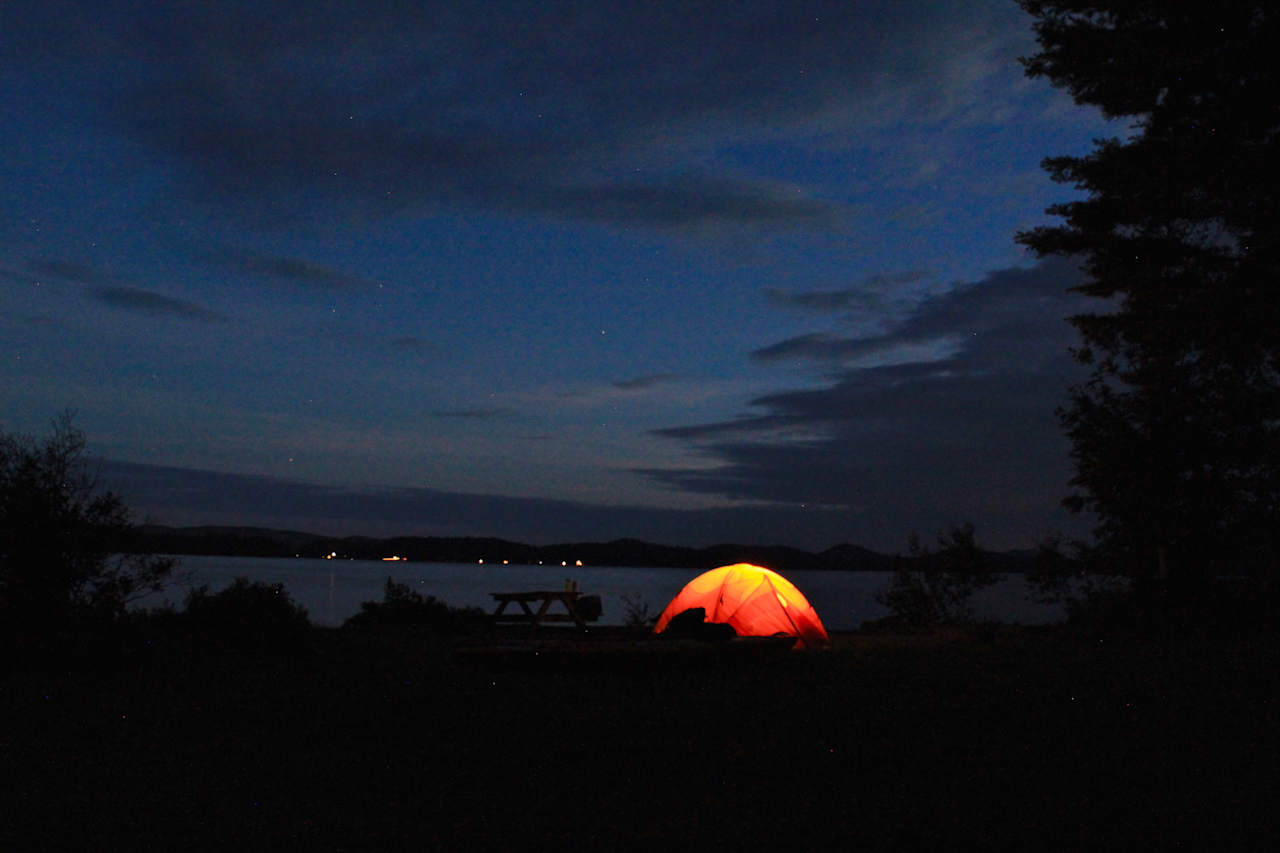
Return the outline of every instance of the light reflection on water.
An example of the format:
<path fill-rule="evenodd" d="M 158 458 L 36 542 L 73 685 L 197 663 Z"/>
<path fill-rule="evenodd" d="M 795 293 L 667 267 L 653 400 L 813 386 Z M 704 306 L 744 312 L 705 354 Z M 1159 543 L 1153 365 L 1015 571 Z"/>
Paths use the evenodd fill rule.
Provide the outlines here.
<path fill-rule="evenodd" d="M 381 601 L 387 577 L 454 606 L 475 606 L 490 612 L 493 606 L 490 592 L 563 588 L 567 579 L 577 580 L 582 593 L 602 596 L 601 624 L 623 624 L 627 617 L 627 601 L 646 603 L 655 617 L 682 586 L 699 573 L 688 569 L 536 566 L 509 565 L 206 556 L 182 556 L 174 576 L 179 579 L 166 592 L 143 599 L 138 606 L 150 607 L 169 602 L 180 608 L 190 586 L 205 584 L 215 593 L 241 575 L 252 581 L 284 584 L 291 598 L 306 608 L 313 624 L 335 627 L 359 611 L 362 601 Z M 887 586 L 892 573 L 799 571 L 786 574 L 812 603 L 829 631 L 856 630 L 864 620 L 882 617 L 888 612 L 874 600 L 876 593 Z M 1024 578 L 1012 575 L 975 595 L 971 605 L 976 618 L 1033 624 L 1057 621 L 1063 617 L 1061 608 L 1031 601 Z"/>

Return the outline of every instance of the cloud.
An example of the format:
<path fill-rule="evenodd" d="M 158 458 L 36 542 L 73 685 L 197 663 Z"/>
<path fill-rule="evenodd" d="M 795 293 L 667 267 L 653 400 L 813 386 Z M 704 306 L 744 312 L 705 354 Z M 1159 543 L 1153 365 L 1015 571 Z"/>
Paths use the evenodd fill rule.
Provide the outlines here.
<path fill-rule="evenodd" d="M 374 283 L 366 279 L 302 258 L 264 253 L 240 247 L 211 254 L 212 259 L 243 272 L 298 284 L 308 287 L 327 290 L 342 290 L 373 287 Z"/>
<path fill-rule="evenodd" d="M 643 224 L 655 227 L 684 228 L 713 224 L 751 226 L 755 225 L 824 227 L 836 225 L 841 215 L 840 206 L 807 196 L 794 187 L 784 187 L 742 180 L 685 175 L 654 176 L 644 182 L 627 179 L 608 184 L 554 188 L 538 196 L 536 203 L 547 212 L 609 222 Z"/>
<path fill-rule="evenodd" d="M 1076 339 L 1065 318 L 1088 308 L 1085 298 L 1066 292 L 1081 276 L 1067 261 L 1049 261 L 1028 269 L 1006 269 L 924 299 L 888 333 L 865 337 L 824 334 L 799 337 L 758 351 L 757 358 L 815 360 L 829 378 L 826 386 L 771 394 L 751 401 L 756 413 L 731 420 L 662 430 L 658 434 L 696 446 L 712 464 L 694 469 L 644 472 L 655 479 L 684 490 L 735 499 L 859 509 L 861 524 L 873 527 L 898 519 L 926 532 L 966 519 L 999 531 L 1001 538 L 1027 543 L 1067 519 L 1056 509 L 1069 475 L 1066 443 L 1053 414 L 1065 400 L 1065 388 L 1082 376 L 1066 350 Z M 887 354 L 914 351 L 915 359 L 884 358 Z"/>
<path fill-rule="evenodd" d="M 80 263 L 57 259 L 33 258 L 26 261 L 27 274 L 17 274 L 30 283 L 39 283 L 39 278 L 48 277 L 60 279 L 73 285 L 83 285 L 83 290 L 90 298 L 112 307 L 152 317 L 173 317 L 204 322 L 220 322 L 226 319 L 223 315 L 192 302 L 158 293 L 151 290 L 134 286 L 126 279 L 111 272 Z"/>
<path fill-rule="evenodd" d="M 869 338 L 843 337 L 835 334 L 819 332 L 797 336 L 751 352 L 752 357 L 763 362 L 770 362 L 801 358 L 819 361 L 834 361 L 850 367 L 866 368 L 918 362 L 933 362 L 948 359 L 964 346 L 963 337 L 951 335 L 915 340 L 900 340 L 894 335 Z"/>
<path fill-rule="evenodd" d="M 1000 0 L 960 6 L 944 2 L 747 0 L 723 11 L 680 0 L 621 0 L 605 4 L 489 2 L 481 15 L 457 3 L 374 0 L 358 4 L 145 2 L 111 10 L 69 0 L 14 36 L 30 50 L 75 66 L 82 91 L 94 93 L 111 121 L 136 141 L 167 156 L 192 183 L 191 193 L 212 201 L 248 201 L 279 216 L 309 213 L 317 199 L 337 200 L 355 211 L 377 214 L 456 205 L 664 228 L 830 227 L 850 214 L 840 203 L 744 170 L 711 166 L 725 148 L 773 140 L 783 127 L 820 147 L 861 138 L 901 122 L 973 121 L 976 111 L 997 109 L 1007 84 L 1022 74 L 1012 59 L 1031 45 L 1021 11 Z"/>
<path fill-rule="evenodd" d="M 791 545 L 819 550 L 847 540 L 848 517 L 832 510 L 748 506 L 699 509 L 669 509 L 639 506 L 604 506 L 576 501 L 461 493 L 424 488 L 367 489 L 330 486 L 281 478 L 102 459 L 99 469 L 102 484 L 119 494 L 140 519 L 153 523 L 176 525 L 253 525 L 334 535 L 494 536 L 538 545 L 576 541 L 605 541 L 629 536 L 674 545 L 706 546 L 718 543 L 775 544 L 783 538 Z M 900 537 L 882 544 L 889 549 L 902 547 Z"/>
<path fill-rule="evenodd" d="M 114 280 L 113 276 L 102 271 L 89 266 L 77 263 L 54 259 L 36 259 L 28 259 L 27 266 L 28 270 L 35 276 L 43 276 L 54 277 L 68 281 L 85 284 L 101 283 Z"/>
<path fill-rule="evenodd" d="M 902 299 L 903 285 L 913 284 L 927 279 L 929 274 L 920 270 L 901 273 L 875 275 L 855 287 L 829 290 L 792 292 L 771 288 L 765 291 L 767 297 L 776 304 L 788 307 L 794 307 L 817 313 L 835 313 L 881 311 Z"/>
<path fill-rule="evenodd" d="M 638 377 L 626 380 L 622 380 L 612 383 L 614 388 L 625 391 L 643 391 L 658 385 L 670 383 L 679 379 L 678 375 L 670 373 L 664 373 Z"/>
<path fill-rule="evenodd" d="M 123 286 L 101 286 L 87 288 L 86 292 L 93 298 L 110 306 L 152 317 L 175 317 L 203 322 L 218 322 L 225 319 L 222 315 L 187 301 L 170 297 L 140 288 Z"/>
<path fill-rule="evenodd" d="M 426 352 L 430 350 L 430 344 L 425 339 L 414 336 L 401 336 L 392 339 L 386 343 L 390 349 L 404 352 Z"/>
<path fill-rule="evenodd" d="M 919 304 L 937 286 L 929 284 L 931 276 L 923 271 L 873 275 L 853 286 L 828 290 L 786 291 L 776 288 L 766 289 L 765 296 L 775 305 L 812 314 L 835 316 L 842 327 L 841 333 L 821 332 L 807 333 L 757 350 L 752 357 L 762 361 L 780 360 L 798 355 L 838 358 L 851 348 L 859 352 L 848 353 L 855 356 L 866 350 L 876 348 L 861 341 L 883 334 L 913 314 Z"/>
<path fill-rule="evenodd" d="M 868 334 L 855 314 L 844 318 L 854 328 L 849 332 L 817 332 L 800 335 L 754 351 L 753 357 L 763 361 L 806 359 L 822 362 L 844 363 L 873 354 L 906 350 L 935 351 L 934 362 L 963 354 L 962 364 L 972 369 L 991 367 L 998 370 L 1031 369 L 1041 360 L 1062 354 L 1073 335 L 1062 318 L 1091 308 L 1087 299 L 1067 292 L 1067 284 L 1080 278 L 1071 261 L 1047 261 L 1030 271 L 1018 268 L 995 271 L 980 281 L 956 283 L 941 291 L 896 299 L 880 331 Z"/>
<path fill-rule="evenodd" d="M 478 420 L 488 420 L 511 417 L 517 414 L 514 409 L 503 407 L 495 408 L 480 408 L 449 410 L 439 410 L 431 412 L 431 417 L 451 419 Z"/>

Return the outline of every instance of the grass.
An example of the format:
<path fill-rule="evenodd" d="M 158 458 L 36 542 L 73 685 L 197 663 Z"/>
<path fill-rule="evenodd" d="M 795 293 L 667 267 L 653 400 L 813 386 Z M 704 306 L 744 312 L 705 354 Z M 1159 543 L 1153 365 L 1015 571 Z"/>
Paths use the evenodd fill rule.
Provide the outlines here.
<path fill-rule="evenodd" d="M 357 849 L 534 847 L 557 843 L 615 849 L 798 847 L 929 849 L 1259 848 L 1277 830 L 1280 643 L 1272 636 L 1209 641 L 1089 637 L 1055 629 L 836 637 L 833 651 L 752 666 L 644 668 L 496 668 L 458 662 L 448 641 L 399 628 L 362 633 L 315 629 L 304 647 L 285 653 L 158 651 L 146 665 L 88 672 L 12 673 L 0 685 L 2 769 L 0 849 Z"/>

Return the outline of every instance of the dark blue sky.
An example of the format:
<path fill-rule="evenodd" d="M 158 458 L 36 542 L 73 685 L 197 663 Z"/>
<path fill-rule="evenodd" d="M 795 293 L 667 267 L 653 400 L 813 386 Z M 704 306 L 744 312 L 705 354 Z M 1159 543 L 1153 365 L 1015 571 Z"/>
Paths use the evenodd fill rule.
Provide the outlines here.
<path fill-rule="evenodd" d="M 155 522 L 264 524 L 340 533 L 483 534 L 538 541 L 636 536 L 676 543 L 759 540 L 820 548 L 846 540 L 890 551 L 967 518 L 991 547 L 1027 546 L 1053 530 L 1077 531 L 1057 507 L 1068 473 L 1065 443 L 1052 416 L 1071 378 L 1071 267 L 1034 262 L 1012 242 L 1015 231 L 1046 221 L 1042 209 L 1069 196 L 1037 168 L 1044 155 L 1081 153 L 1108 127 L 1021 70 L 1016 57 L 1033 52 L 1029 19 L 1009 0 L 986 2 L 407 2 L 96 2 L 8 0 L 0 19 L 0 430 L 40 434 L 59 411 L 72 407 L 108 482 Z"/>

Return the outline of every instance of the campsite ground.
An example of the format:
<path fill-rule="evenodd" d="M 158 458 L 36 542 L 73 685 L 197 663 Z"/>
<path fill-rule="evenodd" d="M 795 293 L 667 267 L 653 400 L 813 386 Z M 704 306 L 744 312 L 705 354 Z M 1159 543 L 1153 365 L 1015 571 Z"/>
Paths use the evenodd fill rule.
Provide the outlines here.
<path fill-rule="evenodd" d="M 511 666 L 458 661 L 447 642 L 402 630 L 359 634 L 315 630 L 301 649 L 278 653 L 156 651 L 147 663 L 110 670 L 11 673 L 0 682 L 1 849 L 353 849 L 539 847 L 558 842 L 609 849 L 759 849 L 781 839 L 787 847 L 943 849 L 1257 848 L 1276 828 L 1280 786 L 1280 644 L 1274 636 L 1212 640 L 1183 635 L 1151 640 L 1088 637 L 1058 629 L 997 629 L 920 635 L 838 636 L 831 654 L 797 654 L 773 663 L 616 665 L 601 661 Z"/>

